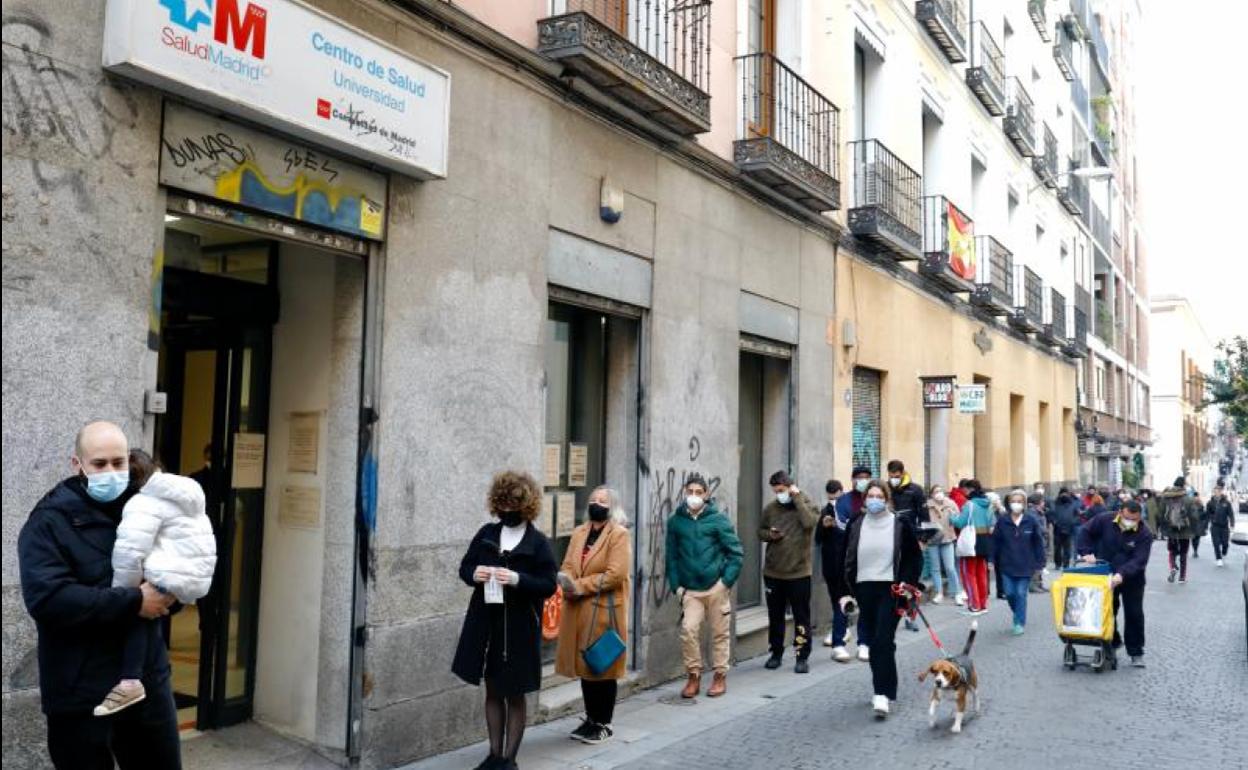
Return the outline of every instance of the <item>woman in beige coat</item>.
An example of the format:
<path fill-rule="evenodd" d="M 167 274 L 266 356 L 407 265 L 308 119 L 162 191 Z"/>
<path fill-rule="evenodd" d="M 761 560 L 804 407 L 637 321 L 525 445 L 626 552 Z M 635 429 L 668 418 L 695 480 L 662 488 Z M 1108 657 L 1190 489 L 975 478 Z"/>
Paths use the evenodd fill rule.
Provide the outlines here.
<path fill-rule="evenodd" d="M 564 597 L 556 659 L 556 671 L 559 675 L 580 679 L 586 711 L 585 721 L 571 734 L 573 738 L 588 744 L 602 743 L 613 735 L 611 724 L 617 693 L 617 681 L 625 676 L 627 653 L 621 655 L 612 666 L 600 675 L 593 675 L 581 655 L 610 625 L 610 606 L 614 604 L 614 629 L 626 643 L 631 562 L 631 540 L 626 517 L 619 503 L 618 493 L 608 487 L 598 487 L 589 497 L 588 520 L 574 530 L 558 578 Z"/>

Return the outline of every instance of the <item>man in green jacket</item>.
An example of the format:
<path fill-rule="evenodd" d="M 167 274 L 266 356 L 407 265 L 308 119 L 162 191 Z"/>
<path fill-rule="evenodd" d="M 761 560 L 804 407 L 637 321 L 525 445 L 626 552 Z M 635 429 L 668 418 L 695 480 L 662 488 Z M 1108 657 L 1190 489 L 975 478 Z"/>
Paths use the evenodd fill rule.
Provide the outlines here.
<path fill-rule="evenodd" d="M 669 586 L 680 602 L 682 610 L 681 629 L 682 652 L 688 680 L 681 697 L 692 698 L 699 694 L 703 664 L 701 652 L 701 632 L 704 620 L 710 620 L 714 677 L 707 693 L 709 698 L 725 694 L 730 648 L 731 599 L 730 590 L 740 574 L 743 558 L 743 547 L 727 516 L 719 511 L 714 500 L 707 500 L 708 487 L 702 475 L 693 472 L 686 480 L 685 499 L 667 521 L 665 561 Z"/>
<path fill-rule="evenodd" d="M 819 514 L 814 504 L 794 483 L 785 471 L 777 471 L 768 480 L 776 497 L 765 506 L 761 517 L 759 537 L 766 545 L 764 580 L 769 623 L 769 645 L 771 656 L 764 666 L 768 669 L 777 669 L 781 666 L 786 630 L 786 609 L 791 607 L 794 620 L 795 673 L 809 673 L 808 659 L 811 649 L 810 613 L 813 533 Z"/>

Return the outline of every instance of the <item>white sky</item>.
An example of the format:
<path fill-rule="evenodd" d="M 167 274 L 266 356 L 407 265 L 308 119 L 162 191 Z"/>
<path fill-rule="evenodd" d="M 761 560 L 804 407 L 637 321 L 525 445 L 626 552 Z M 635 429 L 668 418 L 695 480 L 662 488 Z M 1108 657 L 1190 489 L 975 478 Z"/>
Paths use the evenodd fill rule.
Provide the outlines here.
<path fill-rule="evenodd" d="M 1140 0 L 1144 14 L 1138 52 L 1137 105 L 1137 147 L 1141 196 L 1141 220 L 1148 243 L 1149 294 L 1178 294 L 1187 296 L 1214 343 L 1235 333 L 1248 334 L 1248 4 L 1240 0 Z"/>

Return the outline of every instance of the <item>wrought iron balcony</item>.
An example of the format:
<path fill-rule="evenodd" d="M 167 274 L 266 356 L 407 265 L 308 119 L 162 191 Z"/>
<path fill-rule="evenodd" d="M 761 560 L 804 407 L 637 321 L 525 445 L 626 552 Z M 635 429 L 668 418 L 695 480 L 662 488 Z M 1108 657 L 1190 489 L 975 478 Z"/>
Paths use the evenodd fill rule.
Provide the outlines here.
<path fill-rule="evenodd" d="M 1057 139 L 1046 122 L 1043 126 L 1043 145 L 1032 159 L 1033 170 L 1046 187 L 1055 190 L 1058 186 L 1058 160 Z"/>
<path fill-rule="evenodd" d="M 566 0 L 567 13 L 538 21 L 538 52 L 564 64 L 569 70 L 614 95 L 620 101 L 685 137 L 710 130 L 710 0 Z"/>
<path fill-rule="evenodd" d="M 1110 304 L 1104 300 L 1097 298 L 1094 303 L 1096 313 L 1093 334 L 1109 347 L 1113 348 L 1115 344 L 1115 328 L 1114 315 Z"/>
<path fill-rule="evenodd" d="M 1077 113 L 1087 119 L 1089 112 L 1090 101 L 1087 87 L 1077 75 L 1071 81 L 1071 98 L 1075 105 Z"/>
<path fill-rule="evenodd" d="M 1084 358 L 1088 354 L 1087 331 L 1087 313 L 1077 306 L 1073 306 L 1073 330 L 1072 335 L 1063 347 L 1063 352 L 1073 358 Z"/>
<path fill-rule="evenodd" d="M 1065 24 L 1059 22 L 1055 27 L 1055 37 L 1052 54 L 1055 61 L 1064 78 L 1068 81 L 1075 81 L 1076 75 L 1073 42 L 1070 32 Z"/>
<path fill-rule="evenodd" d="M 1071 214 L 1077 216 L 1085 213 L 1091 204 L 1086 180 L 1071 174 L 1066 174 L 1064 186 L 1058 186 L 1058 199 L 1062 206 Z M 1071 171 L 1080 166 L 1071 159 L 1068 166 Z"/>
<path fill-rule="evenodd" d="M 1043 324 L 1043 285 L 1039 275 L 1027 267 L 1020 265 L 1016 273 L 1014 304 L 1014 311 L 1010 318 L 1010 324 L 1019 331 L 1028 332 L 1040 332 Z"/>
<path fill-rule="evenodd" d="M 848 215 L 849 228 L 854 235 L 873 244 L 901 260 L 915 260 L 921 257 L 921 239 L 922 219 L 920 205 L 922 183 L 921 176 L 902 161 L 877 140 L 849 142 L 854 162 L 853 200 Z"/>
<path fill-rule="evenodd" d="M 1110 50 L 1103 33 L 1101 18 L 1097 15 L 1089 25 L 1093 46 L 1092 45 L 1093 54 L 1092 59 L 1098 67 L 1107 82 L 1111 81 L 1112 66 L 1110 56 Z"/>
<path fill-rule="evenodd" d="M 995 315 L 1004 315 L 1012 313 L 1014 308 L 1014 291 L 1015 269 L 1012 253 L 1003 245 L 989 234 L 976 237 L 977 272 L 975 289 L 971 297 L 972 304 L 980 307 Z"/>
<path fill-rule="evenodd" d="M 1033 102 L 1018 77 L 1009 77 L 1006 84 L 1006 94 L 1007 104 L 1005 116 L 1003 120 L 1003 129 L 1021 155 L 1028 158 L 1036 154 L 1036 135 Z"/>
<path fill-rule="evenodd" d="M 923 197 L 923 260 L 920 265 L 920 272 L 939 285 L 952 292 L 971 292 L 977 276 L 976 263 L 976 248 L 973 220 L 946 198 L 940 195 Z"/>
<path fill-rule="evenodd" d="M 769 52 L 737 57 L 742 97 L 742 123 L 734 148 L 734 160 L 739 169 L 785 196 L 816 212 L 840 208 L 840 187 L 837 158 L 838 146 L 839 111 L 835 105 Z"/>
<path fill-rule="evenodd" d="M 1045 0 L 1028 0 L 1028 13 L 1040 37 L 1043 42 L 1050 42 L 1051 38 L 1048 31 L 1048 24 Z"/>
<path fill-rule="evenodd" d="M 1050 289 L 1045 316 L 1045 322 L 1040 334 L 1041 339 L 1053 345 L 1064 345 L 1069 335 L 1067 327 L 1066 301 L 1065 296 L 1055 289 Z"/>
<path fill-rule="evenodd" d="M 1094 241 L 1103 251 L 1108 256 L 1111 252 L 1111 230 L 1109 218 L 1101 211 L 1099 206 L 1094 203 L 1090 207 L 1091 212 L 1090 225 Z"/>
<path fill-rule="evenodd" d="M 982 21 L 977 21 L 972 28 L 971 64 L 966 70 L 965 78 L 968 85 L 991 115 L 1000 116 L 1004 114 L 1006 105 L 1004 62 L 1004 55 Z"/>
<path fill-rule="evenodd" d="M 915 4 L 915 16 L 934 40 L 951 63 L 962 63 L 967 61 L 967 42 L 968 16 L 964 0 L 918 0 Z"/>

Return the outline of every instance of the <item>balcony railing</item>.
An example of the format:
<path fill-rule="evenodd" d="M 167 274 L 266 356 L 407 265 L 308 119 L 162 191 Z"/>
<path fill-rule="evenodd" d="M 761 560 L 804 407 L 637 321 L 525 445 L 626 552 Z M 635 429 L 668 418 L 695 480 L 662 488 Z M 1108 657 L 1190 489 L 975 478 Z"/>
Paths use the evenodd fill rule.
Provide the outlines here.
<path fill-rule="evenodd" d="M 1104 344 L 1111 348 L 1114 346 L 1116 339 L 1113 313 L 1109 303 L 1098 298 L 1095 302 L 1096 317 L 1093 332 Z"/>
<path fill-rule="evenodd" d="M 1016 329 L 1025 332 L 1040 332 L 1043 322 L 1043 285 L 1039 275 L 1029 268 L 1022 265 L 1016 274 L 1015 301 L 1014 312 L 1009 321 Z"/>
<path fill-rule="evenodd" d="M 1076 358 L 1087 357 L 1087 336 L 1088 328 L 1087 314 L 1077 306 L 1073 306 L 1073 332 L 1066 349 L 1067 355 Z"/>
<path fill-rule="evenodd" d="M 1076 284 L 1074 294 L 1074 306 L 1083 313 L 1086 325 L 1086 320 L 1088 316 L 1092 311 L 1092 296 L 1086 289 Z"/>
<path fill-rule="evenodd" d="M 1111 253 L 1110 223 L 1107 217 L 1101 211 L 1099 206 L 1094 203 L 1090 206 L 1091 215 L 1089 223 L 1093 238 L 1107 256 Z"/>
<path fill-rule="evenodd" d="M 1014 287 L 1015 269 L 1012 253 L 1002 244 L 990 235 L 981 235 L 976 238 L 977 268 L 976 287 L 971 298 L 972 303 L 995 315 L 1004 315 L 1012 312 L 1014 305 Z"/>
<path fill-rule="evenodd" d="M 1071 174 L 1066 174 L 1064 187 L 1059 186 L 1058 196 L 1060 202 L 1069 213 L 1078 216 L 1087 212 L 1090 207 L 1090 197 L 1086 180 Z M 1069 169 L 1072 171 L 1079 166 L 1073 161 L 1069 161 Z"/>
<path fill-rule="evenodd" d="M 1043 145 L 1032 159 L 1033 170 L 1047 188 L 1054 189 L 1058 188 L 1058 162 L 1057 139 L 1046 122 L 1043 126 Z"/>
<path fill-rule="evenodd" d="M 1101 17 L 1096 16 L 1089 25 L 1093 46 L 1093 60 L 1100 69 L 1107 82 L 1111 80 L 1111 65 L 1110 50 L 1103 33 Z"/>
<path fill-rule="evenodd" d="M 1055 24 L 1054 43 L 1052 49 L 1052 54 L 1055 61 L 1064 78 L 1068 81 L 1075 81 L 1076 75 L 1073 41 L 1071 35 L 1066 25 L 1062 23 Z"/>
<path fill-rule="evenodd" d="M 916 19 L 921 23 L 951 63 L 967 62 L 967 47 L 968 17 L 965 0 L 918 0 L 915 4 Z"/>
<path fill-rule="evenodd" d="M 1029 15 L 1042 41 L 1048 43 L 1051 39 L 1048 31 L 1049 27 L 1047 19 L 1046 5 L 1045 0 L 1028 0 L 1028 9 Z"/>
<path fill-rule="evenodd" d="M 734 145 L 734 159 L 738 168 L 779 193 L 817 212 L 840 208 L 840 188 L 837 157 L 839 121 L 839 112 L 836 106 L 771 53 L 756 53 L 736 59 L 741 83 L 742 121 L 738 138 Z"/>
<path fill-rule="evenodd" d="M 1018 77 L 1007 78 L 1006 89 L 1007 108 L 1003 122 L 1003 129 L 1021 155 L 1027 157 L 1033 156 L 1036 152 L 1036 140 L 1033 102 Z"/>
<path fill-rule="evenodd" d="M 1071 81 L 1071 97 L 1076 109 L 1076 113 L 1081 116 L 1086 120 L 1088 119 L 1090 101 L 1088 92 L 1086 86 L 1077 75 Z"/>
<path fill-rule="evenodd" d="M 1066 311 L 1067 305 L 1065 297 L 1055 289 L 1050 289 L 1045 322 L 1042 334 L 1045 340 L 1055 345 L 1063 345 L 1069 336 Z"/>
<path fill-rule="evenodd" d="M 919 174 L 903 162 L 878 140 L 864 140 L 848 143 L 853 155 L 854 173 L 852 206 L 848 213 L 848 221 L 851 232 L 858 237 L 871 242 L 897 259 L 911 260 L 920 258 L 922 220 L 920 204 L 922 180 Z"/>
<path fill-rule="evenodd" d="M 1004 115 L 1006 104 L 1004 64 L 1004 55 L 982 21 L 977 21 L 972 27 L 971 62 L 965 73 L 966 82 L 990 114 L 994 116 Z"/>
<path fill-rule="evenodd" d="M 566 0 L 566 13 L 538 21 L 538 51 L 615 96 L 618 100 L 682 135 L 693 135 L 710 130 L 710 114 L 711 0 Z"/>
<path fill-rule="evenodd" d="M 976 265 L 976 245 L 973 222 L 970 217 L 945 197 L 940 195 L 923 197 L 923 261 L 920 266 L 920 273 L 952 292 L 968 292 L 972 290 L 977 276 Z"/>

